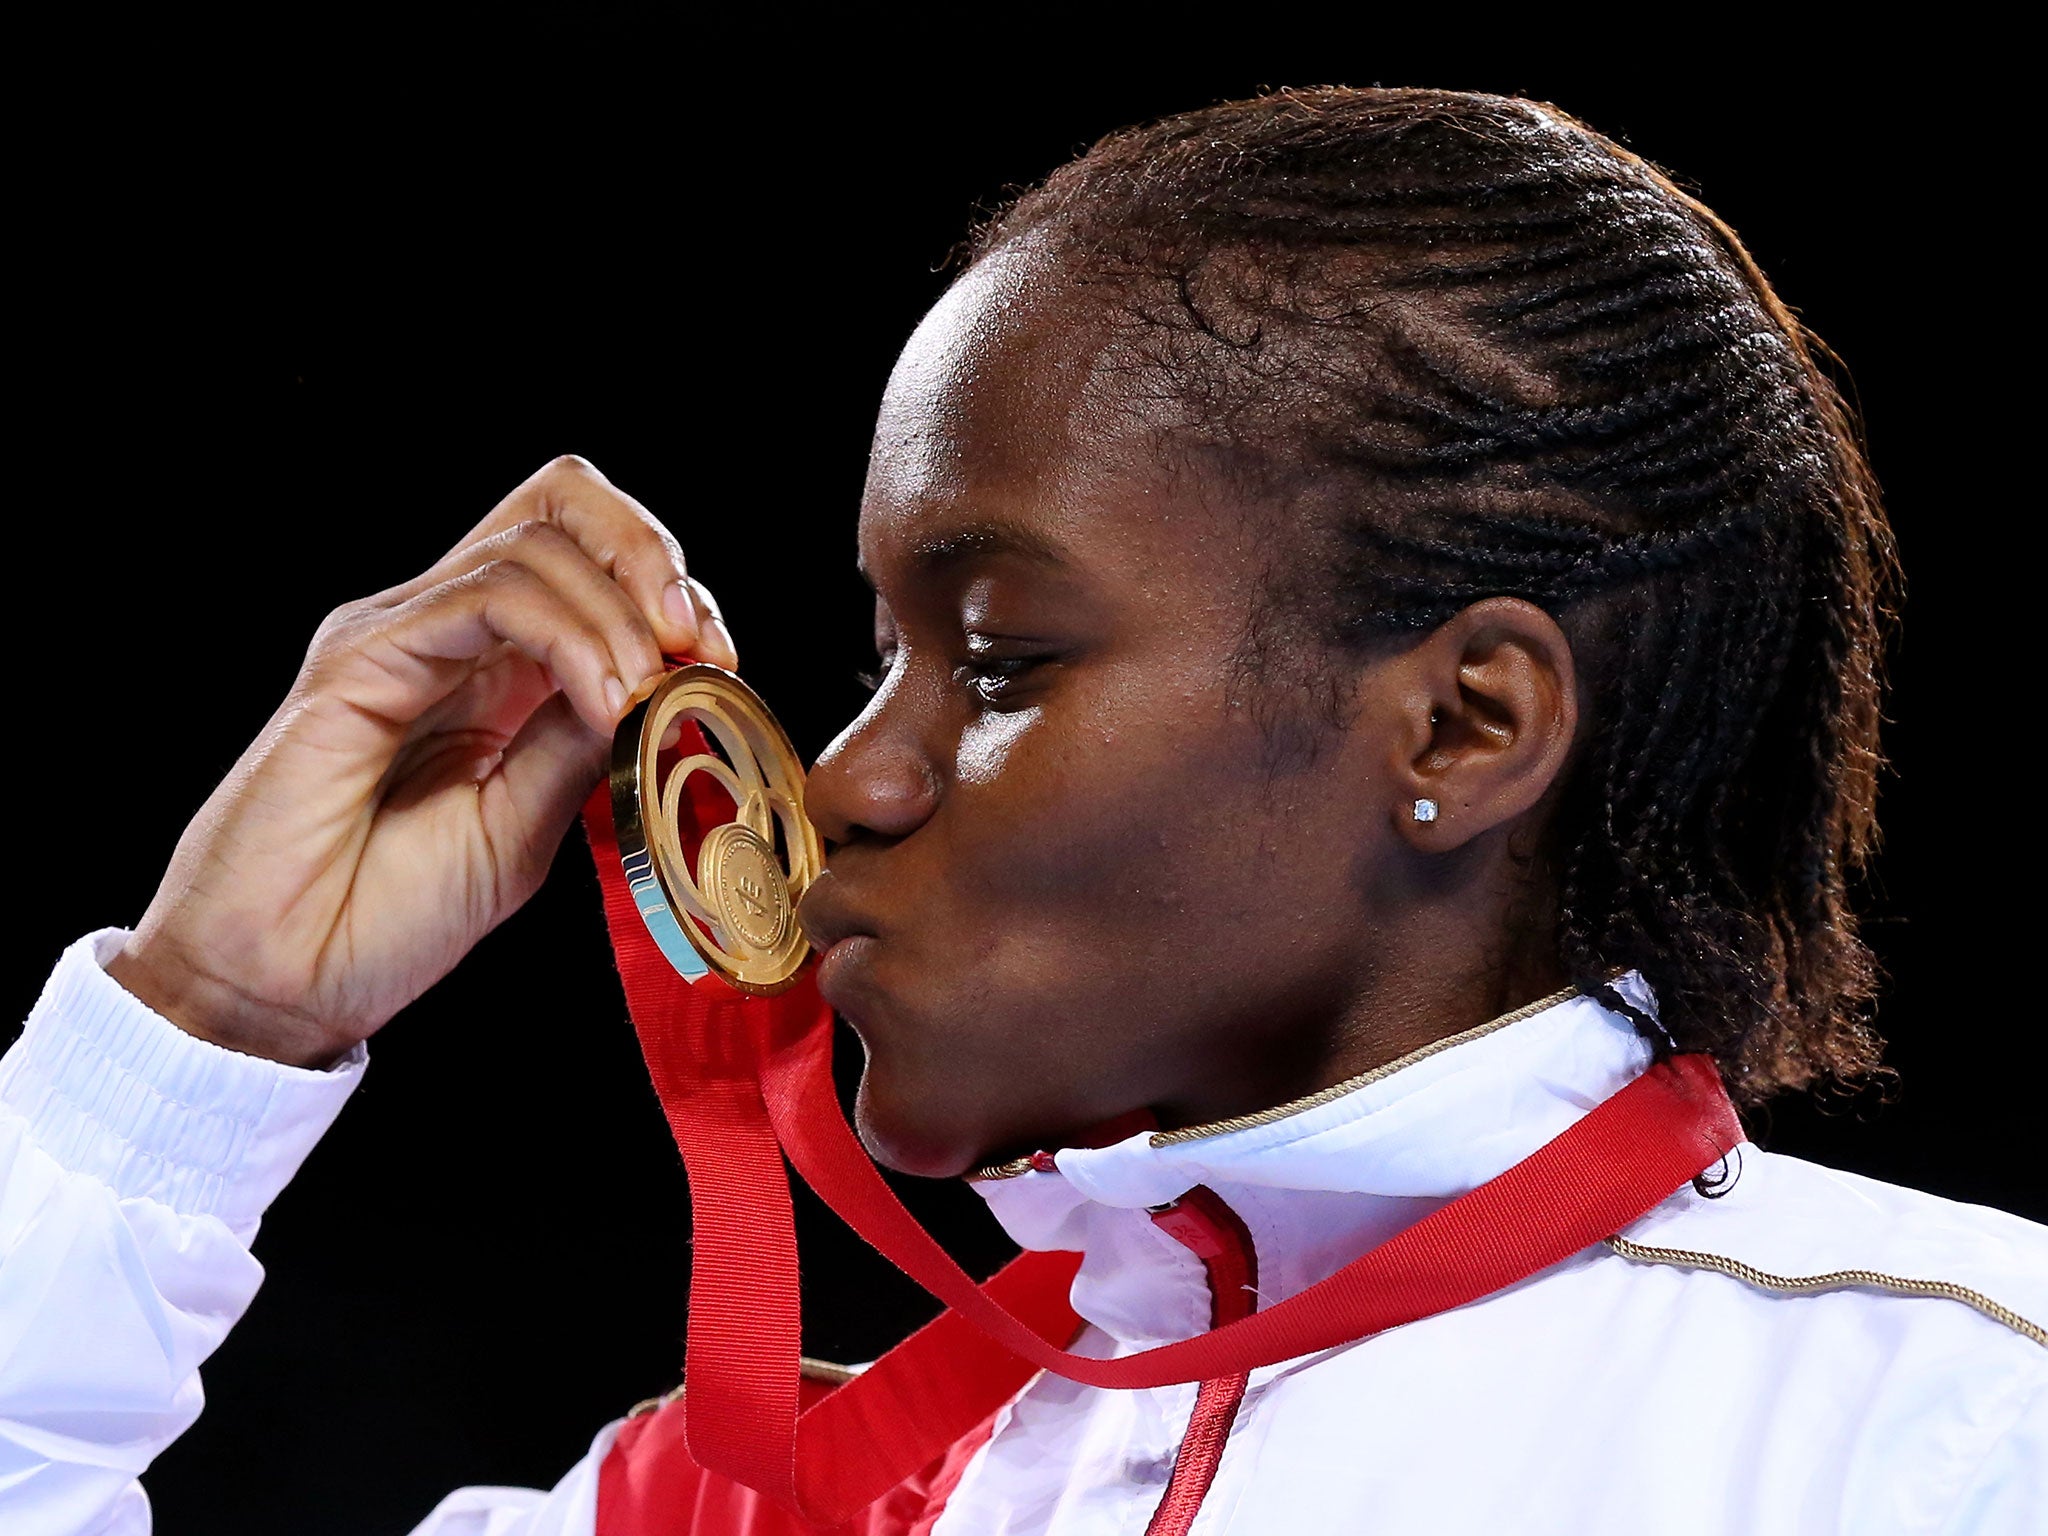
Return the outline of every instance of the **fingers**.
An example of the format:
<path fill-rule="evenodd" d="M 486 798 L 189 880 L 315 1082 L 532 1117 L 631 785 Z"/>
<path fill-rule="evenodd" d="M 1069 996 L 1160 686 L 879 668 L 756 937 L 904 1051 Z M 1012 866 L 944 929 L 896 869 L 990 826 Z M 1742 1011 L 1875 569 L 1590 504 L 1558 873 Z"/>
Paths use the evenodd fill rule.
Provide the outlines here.
<path fill-rule="evenodd" d="M 452 581 L 506 562 L 523 565 L 574 608 L 602 636 L 611 658 L 611 670 L 629 695 L 663 669 L 663 649 L 659 636 L 635 602 L 589 555 L 571 535 L 556 525 L 533 521 L 519 523 L 458 551 L 438 568 L 444 572 L 443 589 Z"/>
<path fill-rule="evenodd" d="M 730 636 L 708 637 L 703 633 L 716 612 L 701 584 L 691 582 L 681 548 L 671 533 L 639 502 L 619 490 L 585 459 L 568 455 L 551 462 L 508 496 L 440 562 L 415 583 L 392 594 L 403 600 L 474 565 L 471 549 L 526 523 L 556 527 L 569 536 L 596 568 L 615 583 L 644 618 L 663 652 L 696 656 L 705 645 L 730 655 Z"/>
<path fill-rule="evenodd" d="M 642 505 L 613 486 L 587 460 L 558 458 L 518 488 L 433 567 L 411 582 L 339 611 L 316 641 L 313 660 L 325 676 L 344 671 L 363 708 L 388 721 L 412 725 L 453 694 L 495 647 L 509 645 L 538 664 L 592 731 L 609 732 L 643 684 L 660 673 L 663 655 L 686 655 L 736 670 L 737 652 L 711 591 L 688 573 L 676 540 Z"/>
<path fill-rule="evenodd" d="M 558 585 L 525 559 L 499 558 L 470 569 L 391 607 L 358 605 L 335 616 L 316 645 L 310 668 L 316 691 L 330 693 L 367 715 L 407 727 L 459 687 L 506 644 L 538 663 L 590 731 L 607 736 L 623 714 L 632 689 L 660 665 L 641 615 L 573 578 Z"/>

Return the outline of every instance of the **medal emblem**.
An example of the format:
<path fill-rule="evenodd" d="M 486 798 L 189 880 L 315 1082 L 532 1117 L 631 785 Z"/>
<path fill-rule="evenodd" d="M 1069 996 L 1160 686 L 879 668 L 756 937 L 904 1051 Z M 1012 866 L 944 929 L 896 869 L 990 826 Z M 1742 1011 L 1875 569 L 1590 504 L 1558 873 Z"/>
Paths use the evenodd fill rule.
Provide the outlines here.
<path fill-rule="evenodd" d="M 693 980 L 711 971 L 742 992 L 769 996 L 793 983 L 810 949 L 794 918 L 795 903 L 823 866 L 822 844 L 803 812 L 803 770 L 786 733 L 752 688 L 721 668 L 692 663 L 671 673 L 621 722 L 613 741 L 610 792 L 621 861 L 636 908 L 654 940 L 677 971 Z"/>

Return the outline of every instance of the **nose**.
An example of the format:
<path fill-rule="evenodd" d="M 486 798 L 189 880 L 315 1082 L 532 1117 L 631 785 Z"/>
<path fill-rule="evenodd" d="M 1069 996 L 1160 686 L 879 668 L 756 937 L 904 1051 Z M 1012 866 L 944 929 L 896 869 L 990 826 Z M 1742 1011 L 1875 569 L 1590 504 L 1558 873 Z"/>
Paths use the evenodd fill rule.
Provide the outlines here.
<path fill-rule="evenodd" d="M 930 817 L 939 795 L 939 777 L 907 721 L 887 706 L 889 684 L 817 759 L 806 781 L 805 810 L 823 838 L 835 848 L 866 833 L 892 839 L 905 837 Z"/>

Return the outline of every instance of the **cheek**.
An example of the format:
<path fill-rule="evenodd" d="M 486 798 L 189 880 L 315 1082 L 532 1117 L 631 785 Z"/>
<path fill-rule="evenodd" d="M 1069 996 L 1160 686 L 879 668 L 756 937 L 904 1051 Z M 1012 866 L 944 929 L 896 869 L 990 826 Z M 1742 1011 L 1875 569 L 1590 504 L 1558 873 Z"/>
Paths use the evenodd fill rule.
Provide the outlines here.
<path fill-rule="evenodd" d="M 1003 774 L 1014 749 L 1036 728 L 1042 727 L 1045 717 L 1042 708 L 1007 713 L 978 715 L 963 731 L 956 755 L 954 780 L 967 791 L 995 784 Z"/>
<path fill-rule="evenodd" d="M 922 1173 L 951 1172 L 990 1147 L 1037 1144 L 1144 1103 L 1170 1102 L 1218 1073 L 1217 1063 L 1256 1046 L 1246 1020 L 1278 1028 L 1284 1023 L 1271 998 L 1328 971 L 1332 954 L 1357 932 L 1343 867 L 1344 827 L 1316 825 L 1314 812 L 1345 801 L 1310 775 L 1272 776 L 1258 726 L 1215 693 L 1189 693 L 1143 712 L 1099 698 L 975 718 L 960 735 L 957 760 L 939 816 L 902 850 L 919 858 L 917 918 L 876 962 L 902 1013 L 876 1019 L 860 1117 L 863 1136 L 889 1166 Z"/>
<path fill-rule="evenodd" d="M 1125 961 L 1198 941 L 1186 926 L 1207 927 L 1240 914 L 1247 869 L 1274 845 L 1276 806 L 1258 766 L 1254 727 L 1234 723 L 1217 700 L 1138 722 L 1095 710 L 1029 711 L 980 717 L 963 733 L 953 786 L 957 892 L 966 910 L 1001 916 L 975 937 L 984 959 L 1008 945 L 1057 946 L 1061 965 L 1089 967 L 1090 951 Z M 1223 715 L 1225 725 L 1198 726 Z"/>

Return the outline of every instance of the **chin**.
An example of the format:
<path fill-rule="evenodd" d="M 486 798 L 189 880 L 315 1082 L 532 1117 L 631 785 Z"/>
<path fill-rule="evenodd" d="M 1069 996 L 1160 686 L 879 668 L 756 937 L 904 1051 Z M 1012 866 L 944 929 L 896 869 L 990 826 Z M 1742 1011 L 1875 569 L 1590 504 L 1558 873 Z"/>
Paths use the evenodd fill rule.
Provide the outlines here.
<path fill-rule="evenodd" d="M 936 1122 L 928 1113 L 931 1097 L 910 1095 L 907 1105 L 884 1086 L 878 1088 L 871 1062 L 860 1083 L 854 1107 L 854 1128 L 867 1151 L 883 1167 L 909 1176 L 939 1179 L 959 1178 L 981 1165 L 979 1143 L 958 1133 L 960 1128 Z"/>

